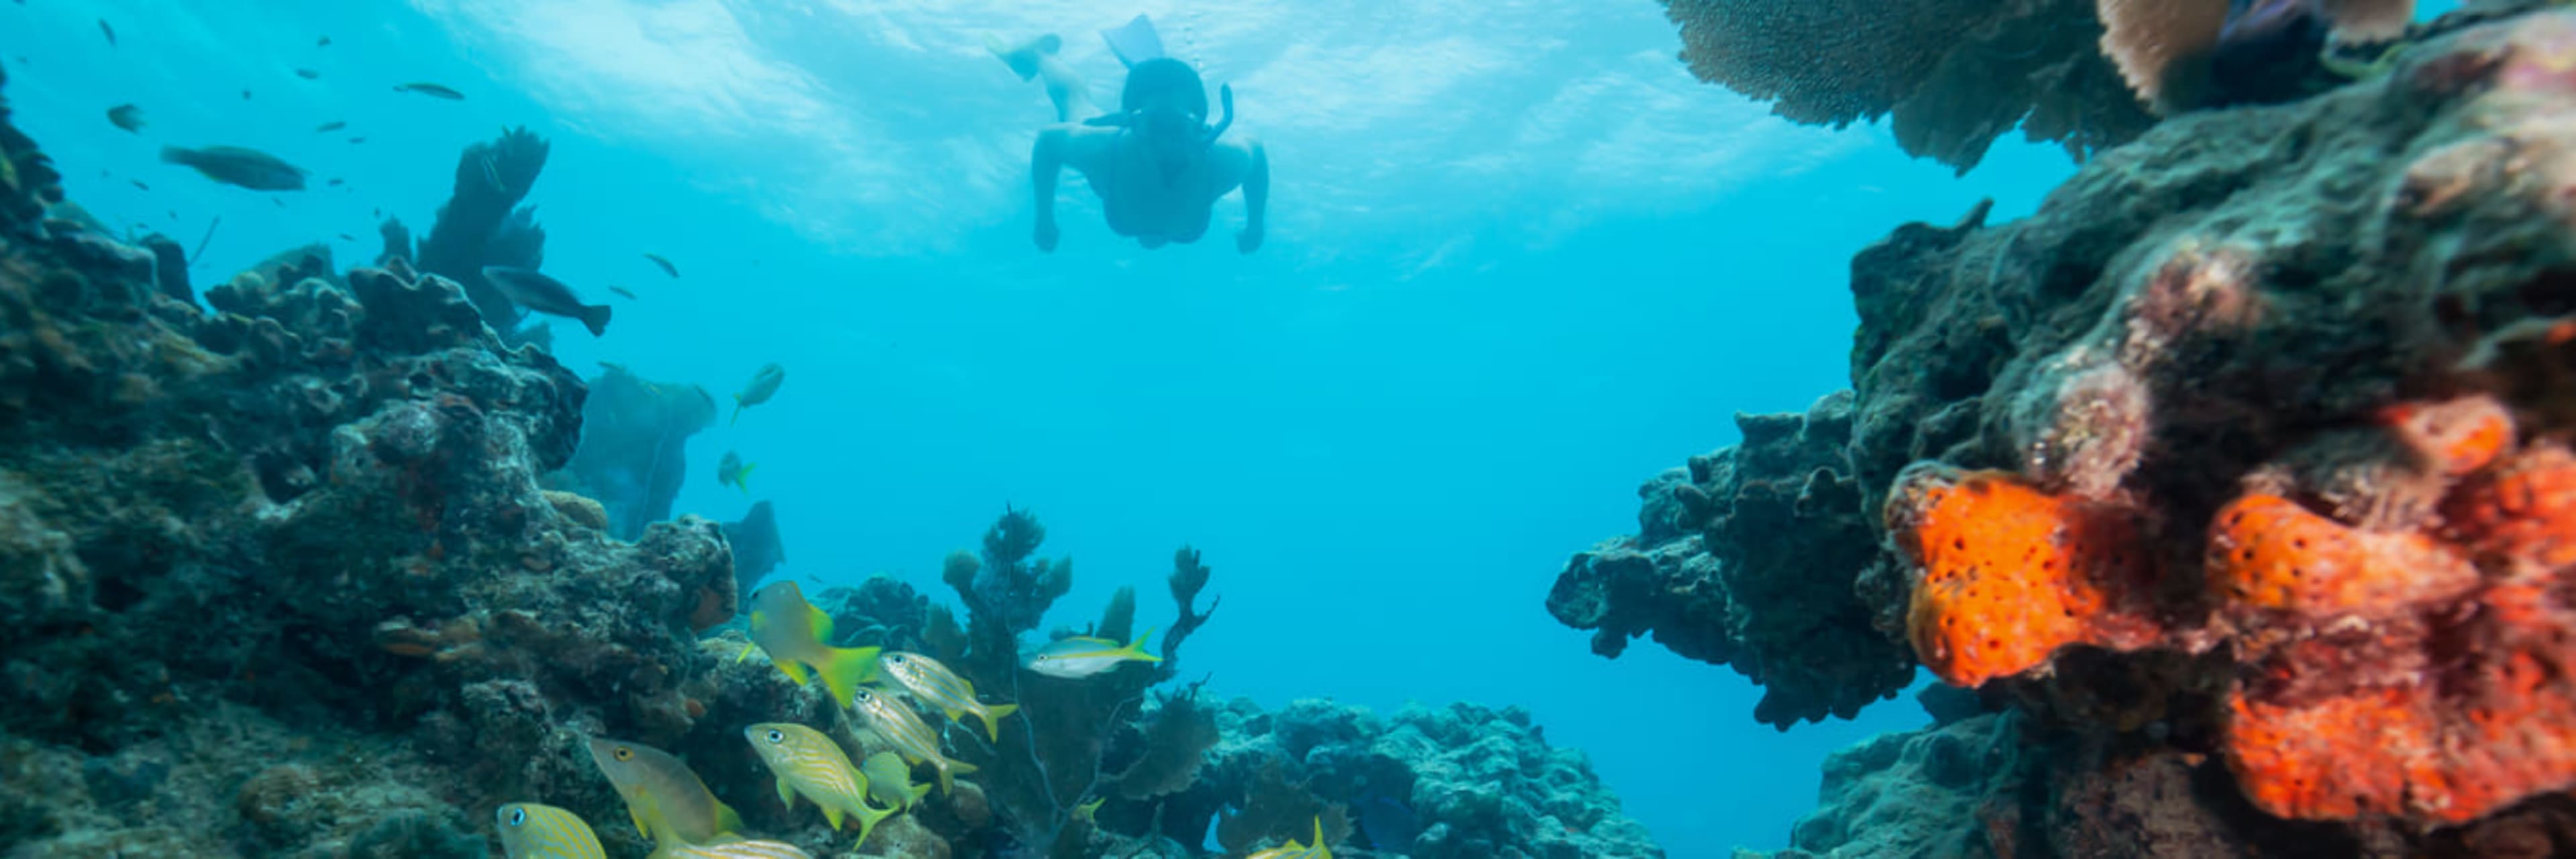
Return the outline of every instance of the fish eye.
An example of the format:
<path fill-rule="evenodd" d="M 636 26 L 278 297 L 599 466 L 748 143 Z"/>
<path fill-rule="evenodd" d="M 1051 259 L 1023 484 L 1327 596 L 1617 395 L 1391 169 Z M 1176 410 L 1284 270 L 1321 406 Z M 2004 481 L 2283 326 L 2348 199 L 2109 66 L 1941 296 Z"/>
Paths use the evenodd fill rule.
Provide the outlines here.
<path fill-rule="evenodd" d="M 854 695 L 854 699 L 862 702 L 872 700 L 874 696 L 868 691 L 863 689 L 855 691 Z"/>
<path fill-rule="evenodd" d="M 770 729 L 766 735 L 768 741 L 774 744 L 783 743 L 785 736 L 782 730 L 774 729 Z"/>
<path fill-rule="evenodd" d="M 634 756 L 634 752 L 631 748 L 620 746 L 614 750 L 613 756 L 616 760 L 623 761 L 631 760 Z"/>
<path fill-rule="evenodd" d="M 513 808 L 509 820 L 510 825 L 517 826 L 524 824 L 528 815 L 524 808 Z"/>
<path fill-rule="evenodd" d="M 887 657 L 887 661 L 896 664 L 901 664 L 906 661 L 902 655 L 898 654 Z"/>

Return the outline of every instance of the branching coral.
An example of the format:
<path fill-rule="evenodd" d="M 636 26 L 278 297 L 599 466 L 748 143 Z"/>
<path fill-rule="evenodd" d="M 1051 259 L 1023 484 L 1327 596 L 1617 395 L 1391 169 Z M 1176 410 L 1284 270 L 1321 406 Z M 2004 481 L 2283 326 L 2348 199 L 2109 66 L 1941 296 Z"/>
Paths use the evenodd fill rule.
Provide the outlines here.
<path fill-rule="evenodd" d="M 523 128 L 511 128 L 494 140 L 468 146 L 458 158 L 451 198 L 442 205 L 429 235 L 419 243 L 414 262 L 423 270 L 463 284 L 477 311 L 511 342 L 519 342 L 528 336 L 515 330 L 524 314 L 507 296 L 486 281 L 480 271 L 486 266 L 504 266 L 534 270 L 542 264 L 543 229 L 534 221 L 533 208 L 519 208 L 546 163 L 551 144 Z M 388 254 L 410 249 L 392 247 L 396 223 L 387 222 Z"/>
<path fill-rule="evenodd" d="M 1775 3 L 1758 0 L 1667 0 L 1669 16 L 1681 27 L 1684 59 L 1699 78 L 1774 104 L 1774 112 L 1795 122 L 1838 126 L 1894 114 L 1894 133 L 1908 152 L 1967 170 L 1979 162 L 1992 141 L 2020 124 L 2033 140 L 2059 141 L 2077 158 L 2133 138 L 2152 122 L 2122 86 L 2119 75 L 2095 48 L 2100 31 L 2089 0 L 2013 0 L 2001 3 L 1919 0 L 1888 2 Z"/>

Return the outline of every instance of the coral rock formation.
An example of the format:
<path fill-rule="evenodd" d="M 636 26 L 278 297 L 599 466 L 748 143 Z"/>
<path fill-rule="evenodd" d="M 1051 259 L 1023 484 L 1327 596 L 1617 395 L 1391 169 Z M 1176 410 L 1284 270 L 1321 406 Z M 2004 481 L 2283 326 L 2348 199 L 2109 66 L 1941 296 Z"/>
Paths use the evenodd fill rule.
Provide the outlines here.
<path fill-rule="evenodd" d="M 590 382 L 579 445 L 565 469 L 547 476 L 548 485 L 595 499 L 606 508 L 611 536 L 632 540 L 649 524 L 667 519 L 688 471 L 685 451 L 688 437 L 713 425 L 717 401 L 703 387 L 646 380 L 621 368 L 611 367 Z M 756 526 L 761 515 L 758 507 L 740 526 Z M 769 570 L 762 566 L 753 578 Z"/>
<path fill-rule="evenodd" d="M 2002 781 L 1925 772 L 1902 778 L 1979 793 L 1928 839 L 1973 855 L 2553 855 L 2576 844 L 2576 456 L 2567 445 L 2576 425 L 2576 277 L 2576 12 L 2557 4 L 2499 0 L 2447 19 L 2398 53 L 2386 74 L 2296 103 L 2179 115 L 2084 167 L 2027 220 L 1988 226 L 1983 206 L 1953 226 L 1907 225 L 1853 259 L 1857 311 L 1849 440 L 1829 457 L 1860 489 L 1846 507 L 1785 520 L 1762 540 L 1884 542 L 1884 554 L 1851 563 L 1849 604 L 1829 609 L 1848 633 L 1898 633 L 1933 673 L 2008 711 L 1949 723 L 2007 718 L 2037 752 L 1976 765 Z M 1579 626 L 1667 629 L 1771 610 L 1728 579 L 1721 614 L 1675 565 L 1653 562 L 1609 580 L 1596 562 L 1561 577 L 1556 604 L 1618 608 L 1559 614 Z M 1848 856 L 1900 849 L 1853 831 L 1799 846 Z M 1858 538 L 1840 523 L 1853 511 L 1874 513 Z M 1724 556 L 1724 538 L 1702 529 L 1706 551 Z"/>

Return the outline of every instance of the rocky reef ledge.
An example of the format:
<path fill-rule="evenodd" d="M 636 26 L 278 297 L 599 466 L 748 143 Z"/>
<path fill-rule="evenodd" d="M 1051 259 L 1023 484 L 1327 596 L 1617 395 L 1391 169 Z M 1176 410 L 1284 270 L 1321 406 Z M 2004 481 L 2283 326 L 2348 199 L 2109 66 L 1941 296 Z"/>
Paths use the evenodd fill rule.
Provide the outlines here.
<path fill-rule="evenodd" d="M 589 389 L 538 345 L 509 345 L 456 282 L 400 262 L 336 272 L 324 259 L 293 256 L 205 291 L 212 313 L 163 283 L 153 254 L 47 214 L 62 202 L 56 172 L 0 108 L 0 854 L 15 859 L 128 856 L 492 857 L 495 806 L 525 800 L 563 807 L 592 823 L 613 858 L 645 857 L 648 849 L 584 744 L 606 734 L 676 753 L 758 834 L 830 857 L 1197 857 L 1307 839 L 1319 819 L 1339 856 L 1661 857 L 1577 752 L 1549 747 L 1526 713 L 1461 704 L 1380 715 L 1311 700 L 1275 712 L 1170 686 L 1181 639 L 1213 615 L 1209 568 L 1193 550 L 1177 552 L 1170 584 L 1182 618 L 1162 645 L 1163 670 L 1129 670 L 1089 683 L 1019 675 L 1017 646 L 1070 584 L 1071 563 L 1033 557 L 1044 532 L 1025 511 L 1010 511 L 986 534 L 983 557 L 959 552 L 942 569 L 966 616 L 885 578 L 826 598 L 844 635 L 951 657 L 985 688 L 1026 691 L 996 743 L 975 730 L 948 731 L 951 753 L 983 768 L 856 841 L 807 808 L 785 808 L 742 733 L 752 722 L 793 721 L 823 729 L 857 756 L 882 747 L 819 687 L 794 684 L 731 628 L 743 598 L 727 528 L 692 515 L 641 526 L 624 541 L 600 502 L 538 483 L 573 457 Z M 1124 638 L 1135 621 L 1135 593 L 1124 589 L 1087 633 Z"/>
<path fill-rule="evenodd" d="M 1768 688 L 1756 718 L 1781 726 L 1851 711 L 1903 689 L 1917 663 L 1947 683 L 1938 727 L 1863 744 L 1827 764 L 1826 807 L 1794 829 L 1792 856 L 2544 856 L 2576 854 L 2576 309 L 2576 12 L 2563 3 L 2483 2 L 2424 29 L 2377 75 L 2295 103 L 2184 114 L 2100 155 L 2020 222 L 1988 225 L 1982 206 L 1952 226 L 1908 224 L 1853 259 L 1851 286 L 1862 322 L 1851 351 L 1853 390 L 1827 394 L 1803 415 L 1741 416 L 1742 441 L 1647 483 L 1640 531 L 1575 555 L 1548 601 L 1607 656 L 1643 634 L 1692 659 L 1731 664 Z"/>

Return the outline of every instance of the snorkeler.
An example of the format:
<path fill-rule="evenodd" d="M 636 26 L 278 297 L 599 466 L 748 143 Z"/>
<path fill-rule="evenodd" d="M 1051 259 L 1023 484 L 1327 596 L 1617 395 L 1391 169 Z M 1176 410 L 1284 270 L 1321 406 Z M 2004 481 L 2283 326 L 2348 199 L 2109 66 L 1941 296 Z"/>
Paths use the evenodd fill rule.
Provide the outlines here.
<path fill-rule="evenodd" d="M 1116 234 L 1133 237 L 1145 248 L 1198 241 L 1210 226 L 1214 202 L 1238 187 L 1243 189 L 1247 220 L 1237 235 L 1238 250 L 1249 254 L 1263 243 L 1268 176 L 1266 154 L 1257 141 L 1220 141 L 1233 113 L 1231 87 L 1220 87 L 1221 119 L 1209 124 L 1209 101 L 1201 77 L 1188 64 L 1165 56 L 1151 22 L 1142 14 L 1127 25 L 1101 33 L 1128 70 L 1118 109 L 1075 122 L 1075 117 L 1095 111 L 1083 80 L 1054 56 L 1062 40 L 1049 34 L 1012 49 L 993 43 L 992 51 L 1024 79 L 1043 78 L 1060 123 L 1040 131 L 1031 156 L 1037 213 L 1034 238 L 1041 251 L 1053 251 L 1060 235 L 1054 212 L 1055 185 L 1061 168 L 1068 166 L 1082 173 L 1102 200 L 1106 222 Z"/>

